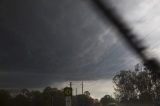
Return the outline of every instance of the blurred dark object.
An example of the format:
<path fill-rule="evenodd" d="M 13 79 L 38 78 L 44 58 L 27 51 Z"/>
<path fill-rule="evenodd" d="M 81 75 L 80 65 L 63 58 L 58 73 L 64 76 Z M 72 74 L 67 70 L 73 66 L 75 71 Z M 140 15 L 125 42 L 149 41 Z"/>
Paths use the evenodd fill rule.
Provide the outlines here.
<path fill-rule="evenodd" d="M 115 103 L 110 103 L 106 106 L 117 106 L 117 104 Z"/>
<path fill-rule="evenodd" d="M 102 0 L 93 0 L 93 3 L 97 10 L 98 8 L 106 19 L 107 18 L 117 29 L 120 33 L 119 35 L 125 39 L 125 40 L 128 44 L 135 52 L 141 59 L 146 67 L 151 71 L 152 74 L 153 72 L 153 78 L 158 79 L 156 78 L 160 78 L 160 67 L 159 63 L 156 59 L 152 58 L 149 58 L 146 54 L 145 52 L 146 48 L 143 44 L 142 46 L 142 41 L 138 40 L 137 35 L 132 32 L 131 29 L 127 23 L 123 20 L 122 19 L 118 14 L 118 13 L 111 8 L 109 3 L 107 4 L 108 3 L 103 3 Z"/>

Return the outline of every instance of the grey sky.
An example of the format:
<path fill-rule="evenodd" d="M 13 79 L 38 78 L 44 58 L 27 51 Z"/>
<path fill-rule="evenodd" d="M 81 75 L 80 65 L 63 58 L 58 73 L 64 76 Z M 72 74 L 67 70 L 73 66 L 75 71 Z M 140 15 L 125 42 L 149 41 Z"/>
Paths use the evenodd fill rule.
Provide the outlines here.
<path fill-rule="evenodd" d="M 103 21 L 96 13 L 86 1 L 76 0 L 26 0 L 2 0 L 0 4 L 1 9 L 0 10 L 0 35 L 0 86 L 3 88 L 13 88 L 17 87 L 38 88 L 53 85 L 57 82 L 63 82 L 71 80 L 75 81 L 86 80 L 84 81 L 103 80 L 101 79 L 110 81 L 115 73 L 119 72 L 119 70 L 131 68 L 138 62 L 137 58 L 123 43 L 122 39 L 117 37 L 117 33 L 113 26 L 108 22 L 107 26 Z M 134 31 L 141 35 L 139 38 L 146 40 L 150 51 L 154 54 L 158 55 L 160 47 L 158 42 L 159 40 L 159 25 L 160 27 L 159 9 L 158 4 L 160 1 L 156 0 L 151 1 L 149 0 L 109 0 L 126 21 L 130 24 Z"/>

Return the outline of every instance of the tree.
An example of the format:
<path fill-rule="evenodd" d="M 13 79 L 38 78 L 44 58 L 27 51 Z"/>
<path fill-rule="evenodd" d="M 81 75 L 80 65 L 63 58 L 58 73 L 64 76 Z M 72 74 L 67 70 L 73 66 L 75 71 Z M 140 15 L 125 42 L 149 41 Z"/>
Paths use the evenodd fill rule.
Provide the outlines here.
<path fill-rule="evenodd" d="M 131 71 L 121 71 L 120 74 L 119 74 L 115 76 L 114 75 L 113 81 L 116 86 L 115 85 L 116 96 L 121 102 L 126 101 L 124 102 L 136 100 L 137 98 L 137 93 L 135 83 L 136 85 L 135 73 Z"/>
<path fill-rule="evenodd" d="M 39 91 L 31 91 L 30 93 L 31 97 L 30 95 L 31 102 L 31 106 L 44 106 L 46 104 L 44 102 L 42 93 Z"/>
<path fill-rule="evenodd" d="M 51 106 L 51 104 L 52 102 L 53 104 L 52 105 L 55 106 L 65 106 L 65 98 L 62 90 L 58 90 L 57 88 L 46 87 L 43 92 L 43 97 L 45 105 L 46 106 Z"/>
<path fill-rule="evenodd" d="M 114 85 L 115 83 L 116 98 L 121 102 L 134 102 L 149 103 L 153 103 L 154 99 L 155 101 L 156 99 L 160 93 L 159 88 L 160 90 L 160 80 L 158 79 L 153 79 L 152 74 L 148 69 L 143 66 L 136 65 L 135 70 L 131 71 L 130 70 L 126 71 L 120 71 L 120 73 L 114 76 L 113 81 Z"/>
<path fill-rule="evenodd" d="M 90 92 L 89 91 L 85 91 L 84 94 L 85 95 L 89 97 L 90 97 Z"/>
<path fill-rule="evenodd" d="M 9 106 L 9 102 L 11 98 L 11 97 L 8 91 L 4 90 L 0 90 L 0 106 Z"/>
<path fill-rule="evenodd" d="M 86 95 L 82 94 L 84 95 L 77 95 L 76 98 L 76 105 L 74 106 L 93 106 L 94 100 L 90 97 Z"/>
<path fill-rule="evenodd" d="M 101 97 L 100 104 L 101 102 L 102 106 L 106 106 L 110 103 L 115 103 L 114 97 L 113 99 L 110 95 L 105 95 L 102 99 Z"/>
<path fill-rule="evenodd" d="M 100 103 L 98 99 L 95 99 L 93 100 L 94 104 L 93 106 L 100 106 Z"/>

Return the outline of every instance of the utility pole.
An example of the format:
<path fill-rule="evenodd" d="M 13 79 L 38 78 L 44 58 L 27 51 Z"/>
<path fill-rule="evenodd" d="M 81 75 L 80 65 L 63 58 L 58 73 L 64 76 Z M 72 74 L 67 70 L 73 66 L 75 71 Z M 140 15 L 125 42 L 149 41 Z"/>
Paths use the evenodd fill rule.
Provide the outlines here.
<path fill-rule="evenodd" d="M 82 83 L 82 95 L 83 93 L 83 88 L 84 84 L 83 86 L 83 80 Z"/>
<path fill-rule="evenodd" d="M 72 88 L 72 82 L 70 82 L 70 88 Z"/>
<path fill-rule="evenodd" d="M 77 95 L 77 87 L 76 89 L 76 97 Z"/>
<path fill-rule="evenodd" d="M 54 102 L 53 101 L 53 95 L 51 95 L 51 106 L 53 106 Z"/>

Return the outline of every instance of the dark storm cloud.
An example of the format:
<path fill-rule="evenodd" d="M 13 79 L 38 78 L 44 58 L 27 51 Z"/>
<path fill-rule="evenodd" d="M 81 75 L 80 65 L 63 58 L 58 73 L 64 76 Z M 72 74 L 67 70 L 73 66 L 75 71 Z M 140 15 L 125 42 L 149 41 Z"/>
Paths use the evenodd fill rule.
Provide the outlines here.
<path fill-rule="evenodd" d="M 127 51 L 125 47 L 121 44 L 115 36 L 116 34 L 114 29 L 109 23 L 107 27 L 103 23 L 87 5 L 83 2 L 76 0 L 58 1 L 60 0 L 13 0 L 3 0 L 1 4 L 0 17 L 1 21 L 0 30 L 0 84 L 1 87 L 40 87 L 48 85 L 52 82 L 70 80 L 89 80 L 111 78 L 113 74 L 123 68 L 129 67 L 128 62 L 135 62 L 135 59 L 130 58 L 131 53 Z"/>

